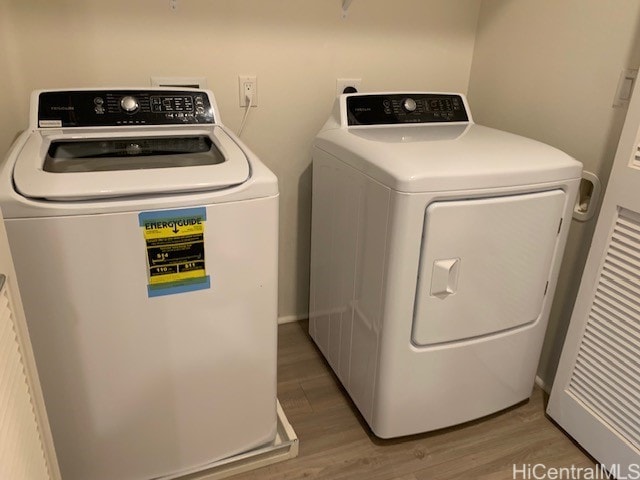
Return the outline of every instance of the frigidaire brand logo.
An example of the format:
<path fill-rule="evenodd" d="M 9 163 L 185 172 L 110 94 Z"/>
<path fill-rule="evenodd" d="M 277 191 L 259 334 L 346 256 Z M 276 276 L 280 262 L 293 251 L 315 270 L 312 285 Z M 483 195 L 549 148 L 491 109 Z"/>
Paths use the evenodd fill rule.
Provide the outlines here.
<path fill-rule="evenodd" d="M 74 110 L 74 106 L 53 106 L 52 105 L 51 110 L 58 111 L 72 111 Z"/>

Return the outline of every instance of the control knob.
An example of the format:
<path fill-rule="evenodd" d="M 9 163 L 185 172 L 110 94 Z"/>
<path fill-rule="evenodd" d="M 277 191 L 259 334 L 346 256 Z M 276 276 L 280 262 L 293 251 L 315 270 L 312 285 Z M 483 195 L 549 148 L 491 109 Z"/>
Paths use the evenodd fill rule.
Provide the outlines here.
<path fill-rule="evenodd" d="M 120 105 L 123 110 L 128 113 L 135 113 L 139 108 L 139 102 L 135 97 L 131 96 L 125 96 L 120 100 Z"/>
<path fill-rule="evenodd" d="M 417 105 L 416 101 L 412 98 L 407 98 L 403 100 L 402 105 L 403 109 L 409 113 L 413 112 L 417 109 Z"/>

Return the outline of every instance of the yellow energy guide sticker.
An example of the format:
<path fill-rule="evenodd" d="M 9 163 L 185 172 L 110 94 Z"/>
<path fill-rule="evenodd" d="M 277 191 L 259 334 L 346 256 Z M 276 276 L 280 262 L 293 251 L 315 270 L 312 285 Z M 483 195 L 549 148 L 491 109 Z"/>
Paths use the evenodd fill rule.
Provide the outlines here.
<path fill-rule="evenodd" d="M 148 212 L 139 213 L 139 222 L 142 229 L 146 245 L 148 274 L 148 297 L 160 296 L 210 288 L 210 280 L 206 273 L 204 240 L 206 217 L 206 209 L 202 207 L 186 209 Z"/>

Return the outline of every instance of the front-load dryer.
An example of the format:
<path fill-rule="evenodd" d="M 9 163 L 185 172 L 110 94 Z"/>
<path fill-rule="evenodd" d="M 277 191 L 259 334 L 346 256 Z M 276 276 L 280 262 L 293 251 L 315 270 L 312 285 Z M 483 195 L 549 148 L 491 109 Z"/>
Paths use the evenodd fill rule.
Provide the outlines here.
<path fill-rule="evenodd" d="M 309 332 L 375 434 L 387 438 L 434 430 L 485 416 L 527 399 L 531 392 L 581 174 L 581 164 L 554 148 L 526 138 L 474 124 L 464 95 L 435 93 L 346 94 L 338 98 L 332 115 L 317 137 L 313 149 L 313 195 Z"/>
<path fill-rule="evenodd" d="M 276 177 L 221 123 L 213 94 L 198 89 L 35 91 L 31 101 L 31 127 L 16 140 L 0 173 L 0 200 L 61 471 L 65 480 L 133 480 L 168 479 L 198 471 L 218 460 L 270 442 L 276 434 L 276 374 L 278 189 Z"/>

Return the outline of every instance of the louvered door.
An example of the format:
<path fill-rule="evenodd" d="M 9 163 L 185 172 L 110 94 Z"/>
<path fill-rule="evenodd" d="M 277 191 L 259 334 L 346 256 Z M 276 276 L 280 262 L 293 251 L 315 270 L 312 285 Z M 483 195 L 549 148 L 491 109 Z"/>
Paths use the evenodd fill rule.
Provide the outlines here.
<path fill-rule="evenodd" d="M 0 278 L 0 480 L 58 480 L 60 476 L 52 445 L 50 432 L 40 390 L 27 330 L 4 227 L 0 215 Z"/>
<path fill-rule="evenodd" d="M 631 102 L 579 291 L 547 410 L 550 415 L 593 456 L 619 478 L 628 478 L 639 471 L 640 457 L 640 92 L 635 92 Z"/>

